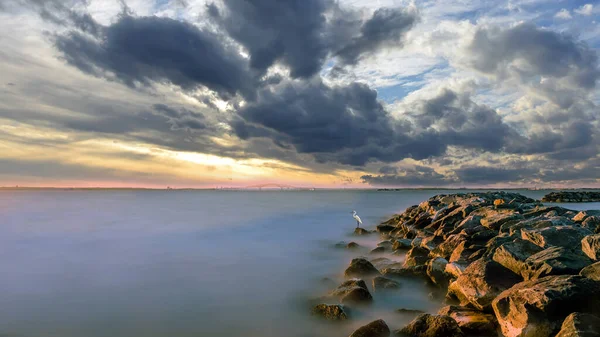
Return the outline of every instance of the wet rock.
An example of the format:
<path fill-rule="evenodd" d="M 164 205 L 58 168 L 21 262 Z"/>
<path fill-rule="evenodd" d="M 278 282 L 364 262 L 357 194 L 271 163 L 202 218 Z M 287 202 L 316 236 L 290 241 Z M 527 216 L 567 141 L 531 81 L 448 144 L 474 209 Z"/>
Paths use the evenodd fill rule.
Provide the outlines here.
<path fill-rule="evenodd" d="M 355 249 L 360 247 L 360 245 L 355 242 L 351 242 L 346 245 L 347 250 L 348 249 Z"/>
<path fill-rule="evenodd" d="M 390 268 L 386 268 L 381 271 L 384 276 L 396 278 L 423 278 L 427 277 L 426 266 L 410 266 L 412 267 Z"/>
<path fill-rule="evenodd" d="M 451 306 L 453 305 L 442 308 L 437 314 L 448 316 L 454 319 L 463 333 L 469 336 L 477 336 L 481 337 L 486 336 L 497 336 L 497 330 L 496 320 L 493 315 L 484 313 L 470 308 L 458 306 Z"/>
<path fill-rule="evenodd" d="M 352 287 L 346 294 L 341 297 L 341 303 L 344 304 L 354 305 L 367 304 L 371 303 L 373 299 L 371 294 L 367 289 L 360 287 Z"/>
<path fill-rule="evenodd" d="M 359 227 L 357 227 L 354 231 L 354 235 L 366 235 L 371 234 L 371 232 L 363 228 Z"/>
<path fill-rule="evenodd" d="M 464 336 L 457 323 L 454 319 L 448 316 L 439 315 L 421 314 L 414 319 L 410 324 L 399 330 L 395 331 L 396 334 L 400 336 L 415 337 L 462 337 Z"/>
<path fill-rule="evenodd" d="M 438 245 L 444 242 L 443 238 L 439 236 L 432 236 L 434 235 L 426 237 L 421 241 L 421 247 L 427 249 L 429 255 L 429 251 L 431 251 L 435 249 Z"/>
<path fill-rule="evenodd" d="M 376 231 L 382 234 L 384 233 L 388 233 L 396 229 L 396 227 L 392 225 L 388 224 L 381 224 L 376 227 Z"/>
<path fill-rule="evenodd" d="M 589 230 L 576 226 L 555 226 L 546 228 L 527 230 L 521 230 L 522 239 L 527 240 L 543 248 L 547 248 L 551 246 L 572 247 L 577 247 L 581 244 L 581 240 L 586 236 L 592 234 Z"/>
<path fill-rule="evenodd" d="M 334 296 L 341 296 L 345 295 L 351 290 L 356 287 L 362 288 L 366 290 L 368 290 L 367 286 L 364 280 L 356 278 L 354 279 L 350 279 L 345 281 L 332 292 L 333 297 Z"/>
<path fill-rule="evenodd" d="M 377 247 L 383 247 L 387 250 L 392 250 L 393 246 L 394 243 L 389 240 L 384 240 L 386 241 L 382 241 L 377 244 Z"/>
<path fill-rule="evenodd" d="M 581 224 L 582 227 L 587 229 L 595 233 L 599 233 L 600 227 L 600 216 L 596 215 L 595 216 L 591 216 L 586 218 Z"/>
<path fill-rule="evenodd" d="M 584 221 L 588 218 L 592 216 L 600 216 L 600 211 L 596 210 L 584 210 L 586 211 L 581 211 L 576 214 L 572 219 L 576 222 L 580 222 L 580 223 Z"/>
<path fill-rule="evenodd" d="M 428 261 L 429 250 L 426 249 L 421 247 L 414 247 L 408 251 L 406 255 L 406 259 L 404 265 L 407 267 L 423 265 Z"/>
<path fill-rule="evenodd" d="M 600 281 L 600 262 L 596 262 L 596 263 L 590 265 L 584 268 L 580 271 L 579 275 L 596 281 Z"/>
<path fill-rule="evenodd" d="M 369 261 L 379 270 L 390 267 L 395 266 L 401 266 L 401 264 L 397 262 L 384 257 L 380 257 L 372 259 Z"/>
<path fill-rule="evenodd" d="M 352 333 L 349 337 L 389 337 L 391 332 L 385 321 L 379 319 L 361 327 Z"/>
<path fill-rule="evenodd" d="M 386 250 L 385 247 L 377 247 L 373 249 L 369 252 L 372 254 L 381 254 L 385 253 Z"/>
<path fill-rule="evenodd" d="M 480 250 L 485 248 L 484 246 L 476 244 L 472 244 L 465 241 L 459 244 L 450 257 L 449 262 L 455 262 L 464 263 L 468 264 L 478 259 L 474 254 Z"/>
<path fill-rule="evenodd" d="M 526 259 L 524 267 L 521 274 L 525 280 L 528 280 L 540 278 L 551 275 L 576 275 L 585 267 L 591 264 L 591 260 L 580 252 L 576 252 L 566 248 L 560 247 L 551 247 L 535 254 Z"/>
<path fill-rule="evenodd" d="M 321 317 L 327 320 L 336 321 L 343 321 L 348 319 L 348 316 L 342 305 L 335 304 L 333 305 L 324 304 L 320 304 L 315 306 L 312 310 L 312 315 Z"/>
<path fill-rule="evenodd" d="M 345 270 L 344 274 L 347 278 L 364 276 L 375 275 L 380 275 L 379 271 L 373 266 L 373 264 L 364 258 L 356 258 L 351 261 L 349 267 Z"/>
<path fill-rule="evenodd" d="M 408 239 L 399 239 L 393 244 L 392 248 L 394 251 L 397 250 L 406 250 L 412 248 L 412 240 Z"/>
<path fill-rule="evenodd" d="M 521 281 L 521 277 L 516 275 L 511 271 L 494 261 L 485 259 L 481 259 L 474 262 L 466 268 L 463 274 L 450 284 L 448 294 L 455 297 L 460 301 L 461 305 L 470 305 L 479 310 L 487 311 L 491 309 L 491 303 L 494 298 L 503 291 L 511 287 L 515 284 Z"/>
<path fill-rule="evenodd" d="M 454 262 L 455 263 L 448 263 L 445 268 L 445 270 L 446 274 L 450 275 L 451 278 L 455 279 L 462 275 L 467 266 L 466 265 L 462 265 Z"/>
<path fill-rule="evenodd" d="M 395 310 L 397 313 L 407 315 L 419 315 L 425 313 L 424 311 L 416 309 L 410 309 L 403 308 Z"/>
<path fill-rule="evenodd" d="M 441 287 L 447 287 L 449 283 L 451 276 L 446 273 L 446 267 L 448 263 L 446 259 L 439 257 L 432 259 L 427 262 L 427 274 L 432 283 Z"/>
<path fill-rule="evenodd" d="M 395 290 L 400 288 L 401 284 L 399 282 L 380 276 L 376 276 L 378 277 L 373 278 L 372 283 L 374 291 Z"/>
<path fill-rule="evenodd" d="M 466 235 L 456 234 L 448 236 L 446 240 L 440 244 L 434 249 L 431 251 L 430 256 L 435 257 L 441 257 L 448 260 L 451 256 L 453 252 L 459 245 L 467 240 Z"/>
<path fill-rule="evenodd" d="M 577 312 L 569 315 L 564 321 L 559 332 L 555 337 L 600 337 L 600 319 L 596 316 L 584 313 Z"/>
<path fill-rule="evenodd" d="M 552 336 L 559 330 L 560 325 L 567 316 L 574 312 L 585 312 L 595 314 L 600 310 L 598 303 L 600 299 L 600 283 L 580 276 L 562 275 L 558 276 L 550 276 L 535 280 L 522 282 L 503 292 L 493 301 L 493 308 L 504 336 L 509 337 L 547 337 Z"/>
<path fill-rule="evenodd" d="M 506 268 L 520 276 L 525 268 L 525 260 L 530 256 L 542 251 L 543 249 L 529 241 L 518 238 L 513 241 L 502 244 L 493 252 L 493 260 L 497 262 Z"/>
<path fill-rule="evenodd" d="M 600 234 L 596 234 L 594 235 L 589 235 L 583 238 L 581 242 L 581 246 L 583 253 L 587 255 L 590 259 L 596 260 L 600 259 Z"/>

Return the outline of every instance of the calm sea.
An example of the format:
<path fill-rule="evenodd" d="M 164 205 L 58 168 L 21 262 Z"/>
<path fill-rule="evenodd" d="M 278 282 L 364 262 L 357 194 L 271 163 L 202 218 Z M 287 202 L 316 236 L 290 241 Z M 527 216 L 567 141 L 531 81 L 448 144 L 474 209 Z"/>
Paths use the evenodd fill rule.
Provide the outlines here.
<path fill-rule="evenodd" d="M 420 282 L 405 282 L 402 289 L 393 295 L 375 295 L 375 303 L 371 308 L 353 312 L 354 320 L 348 324 L 332 325 L 313 320 L 309 314 L 308 300 L 331 290 L 320 279 L 328 277 L 339 283 L 346 265 L 356 253 L 331 249 L 334 242 L 354 240 L 350 235 L 356 225 L 349 212 L 356 210 L 363 220 L 365 227 L 373 227 L 387 217 L 438 193 L 429 190 L 390 192 L 362 191 L 244 192 L 222 191 L 1 191 L 0 197 L 0 336 L 39 337 L 188 337 L 195 336 L 294 337 L 347 336 L 355 327 L 381 316 L 393 328 L 401 328 L 409 319 L 393 312 L 398 308 L 409 308 L 435 312 L 440 305 L 427 298 L 429 290 Z M 374 237 L 358 240 L 364 247 L 374 248 L 378 240 Z M 578 209 L 600 208 L 600 204 L 576 204 L 567 206 Z M 526 195 L 539 198 L 547 191 L 521 191 Z"/>

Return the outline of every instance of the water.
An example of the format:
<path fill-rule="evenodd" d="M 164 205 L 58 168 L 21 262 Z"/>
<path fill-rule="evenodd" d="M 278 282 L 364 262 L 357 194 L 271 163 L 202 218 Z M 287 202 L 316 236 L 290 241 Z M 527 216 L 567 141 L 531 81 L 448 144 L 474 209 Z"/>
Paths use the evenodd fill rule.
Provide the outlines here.
<path fill-rule="evenodd" d="M 340 284 L 345 266 L 357 253 L 332 249 L 334 242 L 354 240 L 350 235 L 355 224 L 349 212 L 357 210 L 367 228 L 439 192 L 429 190 L 393 192 L 357 191 L 262 192 L 186 191 L 0 191 L 0 321 L 0 336 L 38 337 L 169 337 L 201 336 L 292 337 L 346 336 L 358 326 L 376 318 L 384 318 L 391 328 L 400 328 L 412 318 L 393 313 L 396 308 L 409 308 L 435 312 L 440 305 L 427 299 L 428 289 L 423 283 L 405 281 L 401 290 L 393 295 L 375 295 L 375 305 L 368 309 L 354 311 L 354 321 L 341 325 L 326 324 L 309 317 L 309 300 L 332 289 L 320 280 L 326 276 Z M 376 246 L 377 237 L 355 240 L 370 249 Z M 577 209 L 600 208 L 598 203 L 567 205 Z M 523 191 L 527 195 L 539 198 L 546 191 Z M 402 261 L 401 256 L 387 256 Z"/>

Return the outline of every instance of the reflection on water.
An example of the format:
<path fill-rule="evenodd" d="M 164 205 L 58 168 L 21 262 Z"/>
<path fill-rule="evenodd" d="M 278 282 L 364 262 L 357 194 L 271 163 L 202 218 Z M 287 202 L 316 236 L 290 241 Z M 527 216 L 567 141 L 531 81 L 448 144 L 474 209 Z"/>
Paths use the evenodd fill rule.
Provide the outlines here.
<path fill-rule="evenodd" d="M 427 295 L 430 290 L 420 281 L 405 281 L 398 292 L 386 295 L 374 293 L 375 301 L 373 307 L 354 311 L 352 323 L 340 325 L 326 324 L 310 319 L 308 300 L 329 291 L 320 281 L 326 276 L 341 284 L 343 269 L 357 253 L 330 249 L 336 241 L 356 239 L 348 236 L 356 225 L 349 212 L 356 209 L 367 227 L 376 225 L 381 220 L 437 193 L 432 191 L 379 192 L 369 191 L 260 192 L 138 191 L 4 191 L 0 193 L 0 266 L 4 274 L 0 281 L 0 336 L 44 337 L 227 336 L 271 337 L 290 336 L 343 336 L 367 321 L 382 317 L 393 328 L 399 328 L 412 319 L 394 312 L 398 308 L 419 309 L 434 312 L 440 305 L 429 302 Z M 374 237 L 357 239 L 367 253 L 379 241 Z M 402 256 L 390 255 L 386 258 L 401 260 Z M 525 192 L 534 197 L 544 192 Z"/>

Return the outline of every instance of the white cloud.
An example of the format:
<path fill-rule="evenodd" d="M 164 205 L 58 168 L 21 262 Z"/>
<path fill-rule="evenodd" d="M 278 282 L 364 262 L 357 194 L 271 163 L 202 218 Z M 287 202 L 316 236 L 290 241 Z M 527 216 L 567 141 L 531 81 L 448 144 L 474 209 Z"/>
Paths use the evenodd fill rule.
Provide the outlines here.
<path fill-rule="evenodd" d="M 582 15 L 588 16 L 592 14 L 594 9 L 592 4 L 586 4 L 579 8 L 574 10 L 575 13 Z"/>
<path fill-rule="evenodd" d="M 555 17 L 559 19 L 563 19 L 568 20 L 566 19 L 571 19 L 572 17 L 569 11 L 568 10 L 563 8 L 558 12 L 556 13 Z"/>

